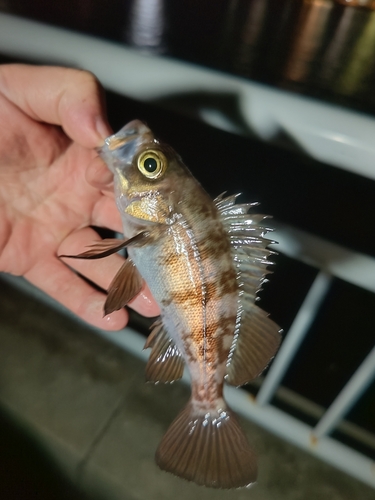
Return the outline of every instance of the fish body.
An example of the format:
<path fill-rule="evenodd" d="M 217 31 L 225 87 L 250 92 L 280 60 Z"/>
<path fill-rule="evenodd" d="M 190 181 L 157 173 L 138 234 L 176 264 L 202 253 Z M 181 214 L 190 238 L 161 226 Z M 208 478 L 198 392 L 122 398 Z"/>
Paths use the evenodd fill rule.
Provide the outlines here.
<path fill-rule="evenodd" d="M 224 379 L 234 385 L 242 385 L 257 376 L 267 365 L 279 346 L 280 330 L 255 303 L 255 296 L 267 272 L 269 250 L 264 235 L 267 229 L 260 225 L 265 216 L 247 214 L 251 204 L 235 204 L 236 196 L 211 199 L 172 149 L 156 140 L 148 127 L 136 119 L 108 139 L 99 153 L 113 173 L 117 205 L 123 221 L 125 239 L 123 243 L 109 243 L 105 250 L 127 246 L 129 258 L 110 286 L 107 312 L 123 306 L 139 289 L 142 279 L 146 281 L 161 310 L 161 317 L 154 325 L 145 346 L 153 348 L 146 369 L 147 380 L 158 382 L 171 382 L 180 378 L 186 363 L 191 377 L 191 397 L 187 405 L 171 425 L 156 451 L 156 461 L 161 468 L 199 484 L 220 488 L 245 487 L 255 481 L 257 474 L 256 458 L 235 416 L 223 398 Z M 104 255 L 102 246 L 85 253 L 87 257 Z"/>

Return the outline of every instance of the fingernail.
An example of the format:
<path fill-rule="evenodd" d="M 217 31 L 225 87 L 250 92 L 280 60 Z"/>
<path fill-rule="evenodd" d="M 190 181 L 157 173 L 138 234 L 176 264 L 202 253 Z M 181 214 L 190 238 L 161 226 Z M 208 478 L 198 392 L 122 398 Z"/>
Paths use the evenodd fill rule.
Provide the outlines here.
<path fill-rule="evenodd" d="M 104 142 L 104 141 L 108 136 L 112 134 L 111 128 L 110 128 L 109 124 L 105 122 L 103 118 L 100 116 L 96 118 L 96 129 L 98 133 L 102 140 L 101 144 L 97 146 L 102 146 Z"/>

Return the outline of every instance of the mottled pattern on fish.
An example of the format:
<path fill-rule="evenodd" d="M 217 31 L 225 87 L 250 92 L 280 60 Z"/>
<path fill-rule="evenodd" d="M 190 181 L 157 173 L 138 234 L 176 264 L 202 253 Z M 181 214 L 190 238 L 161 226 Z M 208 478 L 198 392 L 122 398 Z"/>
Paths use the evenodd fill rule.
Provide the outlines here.
<path fill-rule="evenodd" d="M 96 258 L 127 245 L 129 258 L 110 286 L 105 313 L 124 306 L 138 291 L 144 278 L 161 309 L 161 317 L 154 325 L 145 347 L 153 348 L 146 369 L 147 380 L 158 382 L 171 382 L 181 377 L 185 362 L 190 372 L 192 392 L 190 401 L 168 430 L 156 452 L 156 461 L 161 468 L 205 486 L 224 488 L 246 486 L 255 481 L 257 473 L 256 459 L 234 415 L 223 399 L 223 379 L 234 385 L 242 385 L 257 376 L 267 365 L 279 346 L 280 330 L 255 303 L 255 296 L 267 272 L 269 252 L 264 234 L 268 230 L 261 225 L 265 216 L 248 214 L 251 204 L 236 204 L 234 196 L 212 200 L 183 164 L 178 155 L 168 146 L 159 143 L 144 124 L 135 120 L 109 138 L 100 154 L 114 174 L 116 199 L 124 224 L 125 242 L 103 242 L 80 257 Z"/>
<path fill-rule="evenodd" d="M 236 320 L 237 304 L 237 278 L 232 259 L 230 246 L 217 210 L 209 199 L 197 200 L 195 181 L 192 186 L 185 185 L 186 202 L 184 206 L 178 205 L 179 213 L 170 214 L 177 218 L 166 230 L 155 245 L 146 245 L 138 249 L 129 247 L 129 254 L 149 285 L 154 296 L 160 305 L 164 326 L 188 364 L 192 379 L 193 401 L 203 408 L 212 407 L 216 400 L 222 397 L 222 387 L 229 350 L 232 343 Z M 190 199 L 194 200 L 194 206 L 190 206 Z"/>

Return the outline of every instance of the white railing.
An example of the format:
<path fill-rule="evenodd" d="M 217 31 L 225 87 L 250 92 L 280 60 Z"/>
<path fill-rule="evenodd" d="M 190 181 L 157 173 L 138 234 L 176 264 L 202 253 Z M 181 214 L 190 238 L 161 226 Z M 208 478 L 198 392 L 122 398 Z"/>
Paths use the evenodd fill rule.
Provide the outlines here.
<path fill-rule="evenodd" d="M 279 386 L 299 347 L 308 331 L 327 292 L 331 282 L 331 277 L 321 271 L 317 276 L 297 314 L 279 351 L 266 377 L 261 386 L 256 398 L 259 405 L 264 405 L 270 402 L 274 394 Z"/>
<path fill-rule="evenodd" d="M 238 95 L 246 118 L 254 131 L 264 139 L 269 139 L 281 129 L 287 131 L 312 157 L 370 178 L 375 179 L 375 121 L 368 117 L 272 89 L 237 78 L 159 57 L 148 57 L 116 44 L 0 13 L 0 52 L 12 56 L 81 67 L 94 72 L 107 88 L 139 100 L 148 101 L 174 93 L 215 88 L 217 92 L 227 91 Z M 375 347 L 370 353 L 313 428 L 269 404 L 311 324 L 330 286 L 332 276 L 337 277 L 375 293 L 375 259 L 344 248 L 312 235 L 285 225 L 275 224 L 274 239 L 279 242 L 277 251 L 318 268 L 319 272 L 309 291 L 269 372 L 265 378 L 256 399 L 244 391 L 227 387 L 226 392 L 230 405 L 243 415 L 370 485 L 375 487 L 375 465 L 372 460 L 327 435 L 334 430 L 370 384 L 375 375 Z M 143 351 L 144 338 L 127 328 L 122 334 L 95 330 L 121 347 L 144 359 L 149 355 Z M 11 283 L 61 309 L 57 304 L 22 279 L 4 276 Z M 202 119 L 222 128 L 231 129 L 224 116 L 215 121 L 215 115 L 202 109 Z M 303 121 L 307 115 L 309 122 Z"/>

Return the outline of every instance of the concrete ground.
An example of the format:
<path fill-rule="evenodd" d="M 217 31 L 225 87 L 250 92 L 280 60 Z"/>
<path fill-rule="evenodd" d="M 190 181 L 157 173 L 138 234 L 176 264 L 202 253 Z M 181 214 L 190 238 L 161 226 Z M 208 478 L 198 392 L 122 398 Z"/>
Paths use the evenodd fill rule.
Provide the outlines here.
<path fill-rule="evenodd" d="M 249 422 L 241 422 L 259 457 L 259 480 L 253 488 L 232 491 L 212 490 L 189 483 L 159 470 L 154 462 L 154 453 L 161 437 L 188 398 L 188 388 L 179 382 L 169 386 L 144 384 L 144 363 L 100 337 L 80 322 L 19 291 L 4 281 L 0 281 L 0 498 L 8 500 L 39 499 L 146 500 L 150 499 L 179 500 L 232 499 L 275 500 L 375 500 L 375 491 Z"/>

